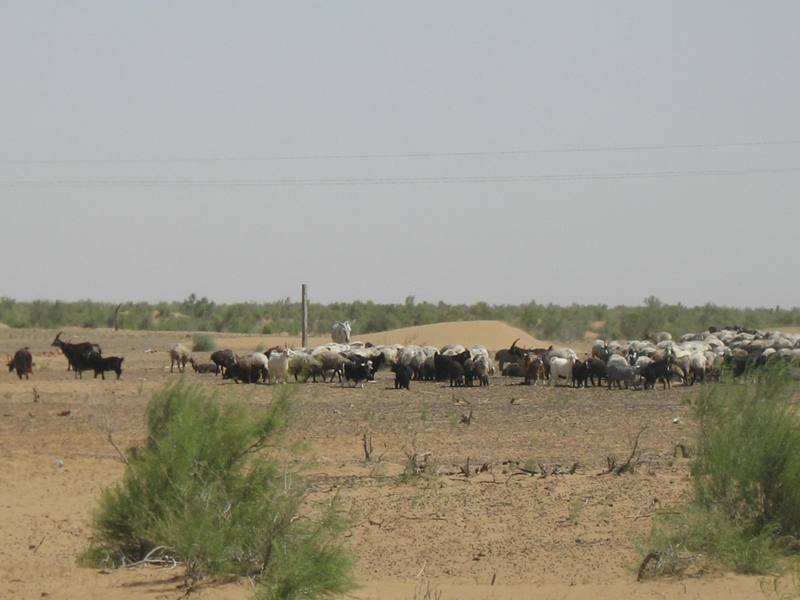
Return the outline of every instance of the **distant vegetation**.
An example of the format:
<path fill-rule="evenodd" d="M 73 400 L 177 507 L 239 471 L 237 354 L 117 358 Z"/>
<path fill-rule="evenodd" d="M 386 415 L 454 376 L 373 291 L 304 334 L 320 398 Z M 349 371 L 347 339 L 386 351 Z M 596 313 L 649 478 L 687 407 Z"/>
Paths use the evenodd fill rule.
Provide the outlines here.
<path fill-rule="evenodd" d="M 378 304 L 370 301 L 346 303 L 314 304 L 310 305 L 309 326 L 311 334 L 327 334 L 335 320 L 350 320 L 355 335 L 403 327 L 461 320 L 502 320 L 544 339 L 580 339 L 588 329 L 613 338 L 637 338 L 663 329 L 675 335 L 703 329 L 711 325 L 719 327 L 733 324 L 756 328 L 787 326 L 800 326 L 800 308 L 733 308 L 710 304 L 694 307 L 664 304 L 655 297 L 647 297 L 641 306 L 576 305 L 564 306 L 537 303 L 492 305 L 482 302 L 472 305 L 419 302 L 411 295 L 401 304 Z M 126 329 L 155 330 L 183 330 L 221 332 L 300 335 L 300 303 L 288 299 L 266 303 L 217 304 L 206 298 L 198 298 L 194 294 L 182 302 L 124 303 L 120 307 L 119 326 Z M 116 304 L 88 301 L 73 302 L 47 301 L 20 302 L 9 298 L 0 298 L 0 322 L 15 328 L 56 328 L 66 326 L 113 327 Z"/>

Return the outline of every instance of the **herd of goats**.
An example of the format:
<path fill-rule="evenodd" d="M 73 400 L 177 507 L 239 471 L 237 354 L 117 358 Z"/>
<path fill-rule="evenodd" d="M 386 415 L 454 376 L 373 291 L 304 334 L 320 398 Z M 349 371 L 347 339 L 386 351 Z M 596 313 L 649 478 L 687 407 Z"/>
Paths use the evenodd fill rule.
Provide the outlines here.
<path fill-rule="evenodd" d="M 599 386 L 649 389 L 660 382 L 665 389 L 677 380 L 685 385 L 717 378 L 726 364 L 737 377 L 750 367 L 757 368 L 777 360 L 800 362 L 800 335 L 772 331 L 766 332 L 734 326 L 684 335 L 676 342 L 668 332 L 658 333 L 654 339 L 625 341 L 595 341 L 588 356 L 580 358 L 572 348 L 521 348 L 516 340 L 509 348 L 497 351 L 493 357 L 484 346 L 447 345 L 441 348 L 413 345 L 375 345 L 350 340 L 350 324 L 337 322 L 332 331 L 333 342 L 314 348 L 277 347 L 241 356 L 228 349 L 212 352 L 209 362 L 198 362 L 187 347 L 179 343 L 170 348 L 170 372 L 183 372 L 188 364 L 198 373 L 211 373 L 239 383 L 286 383 L 291 377 L 296 381 L 335 381 L 363 387 L 386 364 L 395 375 L 395 388 L 410 389 L 411 380 L 449 382 L 451 387 L 489 385 L 490 377 L 498 372 L 505 376 L 522 378 L 524 384 L 545 383 L 578 387 Z M 103 356 L 99 345 L 90 342 L 72 343 L 62 341 L 60 332 L 51 344 L 61 350 L 77 379 L 86 371 L 93 371 L 95 378 L 111 371 L 120 379 L 124 357 Z M 21 378 L 32 374 L 33 358 L 28 347 L 17 351 L 6 365 Z"/>

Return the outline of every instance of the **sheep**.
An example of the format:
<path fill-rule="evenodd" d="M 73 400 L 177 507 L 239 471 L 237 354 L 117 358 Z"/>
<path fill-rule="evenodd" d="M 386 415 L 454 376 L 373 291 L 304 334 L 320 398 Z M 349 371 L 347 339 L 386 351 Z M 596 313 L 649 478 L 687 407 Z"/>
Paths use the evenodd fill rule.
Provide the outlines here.
<path fill-rule="evenodd" d="M 313 350 L 311 354 L 312 358 L 316 361 L 319 366 L 319 371 L 325 381 L 326 373 L 330 372 L 331 376 L 330 381 L 332 382 L 334 377 L 338 374 L 340 383 L 345 361 L 348 360 L 341 353 L 330 350 L 323 346 Z M 316 372 L 312 372 L 312 376 L 316 383 Z"/>
<path fill-rule="evenodd" d="M 413 378 L 417 380 L 421 379 L 422 366 L 427 356 L 421 347 L 414 345 L 408 345 L 399 350 L 397 359 L 399 363 L 407 366 L 411 368 L 413 373 Z"/>
<path fill-rule="evenodd" d="M 336 321 L 332 327 L 331 336 L 333 341 L 340 344 L 349 344 L 351 331 L 351 326 L 349 321 Z"/>
<path fill-rule="evenodd" d="M 287 348 L 284 351 L 272 352 L 268 359 L 268 367 L 270 383 L 276 383 L 280 380 L 284 385 L 287 381 L 289 362 L 289 352 Z"/>
<path fill-rule="evenodd" d="M 214 362 L 210 363 L 198 363 L 193 357 L 189 359 L 189 363 L 191 364 L 194 371 L 199 374 L 210 373 L 219 374 L 220 367 Z"/>
<path fill-rule="evenodd" d="M 176 343 L 170 348 L 169 353 L 171 362 L 170 373 L 173 373 L 174 366 L 177 364 L 180 373 L 185 372 L 185 366 L 191 357 L 191 352 L 187 347 L 180 343 Z"/>
<path fill-rule="evenodd" d="M 606 362 L 611 354 L 611 352 L 606 341 L 599 339 L 593 342 L 591 350 L 592 357 L 595 357 L 605 362 Z"/>
<path fill-rule="evenodd" d="M 16 351 L 14 355 L 7 364 L 10 372 L 15 371 L 19 379 L 22 379 L 23 374 L 27 380 L 32 373 L 33 359 L 28 347 L 27 346 Z"/>
<path fill-rule="evenodd" d="M 572 371 L 575 360 L 572 358 L 564 358 L 557 356 L 553 356 L 550 360 L 550 385 L 557 386 L 559 379 L 564 378 L 568 385 L 572 386 Z"/>
<path fill-rule="evenodd" d="M 472 360 L 472 367 L 474 375 L 478 378 L 480 387 L 489 386 L 489 376 L 491 361 L 487 352 L 484 354 L 477 354 Z"/>
<path fill-rule="evenodd" d="M 707 367 L 707 360 L 705 355 L 700 352 L 692 353 L 689 358 L 690 372 L 691 376 L 690 385 L 694 385 L 697 380 L 704 381 Z"/>
<path fill-rule="evenodd" d="M 624 382 L 626 390 L 627 389 L 638 384 L 639 375 L 638 368 L 625 363 L 621 364 L 617 362 L 611 363 L 607 364 L 607 386 L 609 391 L 615 383 L 619 389 Z"/>

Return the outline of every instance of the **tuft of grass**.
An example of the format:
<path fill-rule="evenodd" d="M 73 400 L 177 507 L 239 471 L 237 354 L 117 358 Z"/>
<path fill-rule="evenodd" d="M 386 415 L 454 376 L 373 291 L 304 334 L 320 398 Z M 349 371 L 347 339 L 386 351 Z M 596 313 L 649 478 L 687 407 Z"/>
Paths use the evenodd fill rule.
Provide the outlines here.
<path fill-rule="evenodd" d="M 204 578 L 223 580 L 247 576 L 258 582 L 257 598 L 313 598 L 352 590 L 351 561 L 338 542 L 345 524 L 335 503 L 315 517 L 298 519 L 308 490 L 302 478 L 264 451 L 277 445 L 290 420 L 292 404 L 288 387 L 277 391 L 269 411 L 255 419 L 240 402 L 223 402 L 193 386 L 177 383 L 158 392 L 147 406 L 147 443 L 130 453 L 122 483 L 104 492 L 94 519 L 94 538 L 91 547 L 81 556 L 80 564 L 108 567 L 140 561 L 156 548 L 163 548 L 159 553 L 184 564 L 188 586 Z"/>
<path fill-rule="evenodd" d="M 195 334 L 193 337 L 193 345 L 192 350 L 196 352 L 210 352 L 216 350 L 216 342 L 213 337 L 207 334 Z"/>
<path fill-rule="evenodd" d="M 648 544 L 661 557 L 707 557 L 714 562 L 740 573 L 764 574 L 780 569 L 780 557 L 793 547 L 800 536 L 800 417 L 795 406 L 799 388 L 788 367 L 778 362 L 772 365 L 746 374 L 743 383 L 725 381 L 704 386 L 698 396 L 693 412 L 699 426 L 697 455 L 692 465 L 694 492 L 692 500 L 669 519 L 657 519 Z M 681 561 L 671 560 L 665 572 L 681 568 Z"/>

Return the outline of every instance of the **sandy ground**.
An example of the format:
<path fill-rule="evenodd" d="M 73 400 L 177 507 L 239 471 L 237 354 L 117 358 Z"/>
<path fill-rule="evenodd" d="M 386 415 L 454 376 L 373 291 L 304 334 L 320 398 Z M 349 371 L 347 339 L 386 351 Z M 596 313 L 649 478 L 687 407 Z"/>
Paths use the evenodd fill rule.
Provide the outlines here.
<path fill-rule="evenodd" d="M 299 413 L 289 441 L 304 441 L 309 448 L 309 473 L 314 485 L 308 508 L 339 495 L 353 519 L 345 542 L 357 558 L 356 576 L 362 587 L 350 597 L 365 599 L 464 599 L 747 598 L 764 597 L 769 580 L 708 573 L 689 578 L 636 582 L 637 544 L 649 530 L 653 512 L 675 505 L 688 490 L 688 460 L 672 456 L 676 442 L 692 446 L 693 429 L 687 417 L 692 389 L 638 392 L 519 386 L 515 381 L 494 377 L 491 387 L 454 390 L 436 383 L 413 383 L 410 391 L 395 391 L 386 372 L 364 389 L 341 388 L 338 384 L 293 385 Z M 28 344 L 35 355 L 35 374 L 28 382 L 6 373 L 0 384 L 0 598 L 128 598 L 177 599 L 182 595 L 180 569 L 137 568 L 107 572 L 77 567 L 76 556 L 89 545 L 91 516 L 101 490 L 119 481 L 124 469 L 99 427 L 109 423 L 118 444 L 125 448 L 143 440 L 145 404 L 154 391 L 181 375 L 169 373 L 167 347 L 185 334 L 73 329 L 66 334 L 100 343 L 106 355 L 125 355 L 123 380 L 74 380 L 62 355 L 49 346 L 56 331 L 2 329 L 0 333 L 0 354 Z M 375 342 L 458 343 L 505 347 L 518 336 L 526 346 L 542 344 L 504 324 L 473 322 L 411 328 L 361 338 Z M 222 395 L 241 398 L 257 411 L 270 403 L 274 387 L 263 385 L 244 386 L 189 372 L 184 376 Z M 632 475 L 599 477 L 609 455 L 627 458 L 632 437 L 643 428 L 640 464 Z M 429 452 L 439 474 L 410 484 L 398 480 L 409 451 Z M 201 587 L 198 598 L 250 598 L 247 584 Z M 263 336 L 216 336 L 221 344 L 244 350 L 276 342 Z M 361 435 L 370 432 L 378 462 L 364 462 Z M 519 472 L 517 466 L 547 469 L 548 477 Z M 460 421 L 471 409 L 474 419 L 468 426 Z M 459 472 L 469 459 L 471 477 Z"/>

